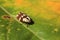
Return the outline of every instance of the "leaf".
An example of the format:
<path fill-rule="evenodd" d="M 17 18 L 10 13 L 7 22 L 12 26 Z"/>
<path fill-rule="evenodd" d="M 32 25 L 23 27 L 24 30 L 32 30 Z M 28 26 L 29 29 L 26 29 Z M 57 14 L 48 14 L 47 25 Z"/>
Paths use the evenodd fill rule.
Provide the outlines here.
<path fill-rule="evenodd" d="M 13 1 L 9 1 L 9 0 L 5 1 L 6 3 L 3 3 L 3 5 L 1 4 L 2 7 L 3 7 L 3 10 L 2 11 L 4 10 L 9 15 L 13 18 L 14 21 L 13 22 L 11 26 L 13 27 L 13 29 L 11 27 L 12 31 L 11 31 L 11 34 L 8 34 L 9 37 L 8 38 L 9 38 L 9 40 L 40 40 L 41 39 L 41 40 L 60 40 L 60 14 L 59 13 L 60 13 L 59 9 L 60 7 L 59 6 L 60 6 L 60 3 L 59 3 L 60 1 L 59 0 L 56 1 L 56 0 L 54 0 L 52 1 L 52 0 L 49 0 L 48 1 L 46 0 L 44 1 L 44 0 L 40 1 L 40 0 L 34 0 L 32 1 L 32 0 L 26 0 L 26 1 L 22 0 L 19 1 L 19 0 L 13 0 Z M 16 18 L 16 16 L 20 11 L 22 11 L 27 14 L 27 15 L 30 16 L 33 20 L 34 21 L 34 25 L 30 25 L 28 28 L 26 26 L 25 24 L 18 21 Z M 20 30 L 20 31 L 17 32 L 15 29 L 17 28 L 20 28 L 20 29 L 17 29 Z M 16 25 L 20 25 L 20 26 L 16 26 Z M 25 36 L 23 36 L 23 33 Z M 2 12 L 0 12 L 1 14 Z M 22 26 L 21 28 L 20 26 Z M 22 31 L 20 29 L 22 29 Z M 22 34 L 20 35 L 20 33 Z M 33 35 L 32 37 L 31 35 Z M 27 37 L 25 38 L 25 37 Z M 29 39 L 29 38 L 31 38 Z M 8 4 L 7 3 L 8 3 Z M 5 10 L 4 9 L 5 9 Z M 7 12 L 6 11 L 7 11 Z M 9 24 L 9 23 L 8 23 Z M 21 24 L 21 25 L 20 24 Z M 15 26 L 16 26 L 16 27 Z M 6 29 L 5 29 L 6 30 Z M 21 31 L 21 32 L 20 32 Z M 29 35 L 28 34 L 29 34 Z M 5 35 L 6 36 L 6 35 Z M 27 35 L 28 35 L 28 36 Z M 4 37 L 3 37 L 4 38 Z M 36 38 L 36 39 L 35 38 Z M 3 39 L 2 40 L 3 40 Z"/>
<path fill-rule="evenodd" d="M 24 27 L 23 26 L 23 25 L 19 23 L 11 17 L 10 18 L 5 16 L 9 16 L 7 12 L 3 10 L 6 10 L 1 7 L 0 10 L 1 15 L 0 16 L 1 16 L 0 19 L 0 31 L 1 29 L 0 34 L 1 32 L 0 39 L 2 40 L 39 40 L 38 37 L 37 37 L 31 32 Z M 35 38 L 36 39 L 34 39 L 34 38 Z"/>

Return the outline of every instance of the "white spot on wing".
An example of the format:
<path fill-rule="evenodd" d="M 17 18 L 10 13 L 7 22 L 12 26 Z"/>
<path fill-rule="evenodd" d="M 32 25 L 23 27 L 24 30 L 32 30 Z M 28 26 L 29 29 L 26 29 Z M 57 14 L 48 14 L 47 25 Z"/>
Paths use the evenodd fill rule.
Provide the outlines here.
<path fill-rule="evenodd" d="M 25 22 L 29 22 L 29 20 L 25 18 L 23 18 L 24 23 Z"/>

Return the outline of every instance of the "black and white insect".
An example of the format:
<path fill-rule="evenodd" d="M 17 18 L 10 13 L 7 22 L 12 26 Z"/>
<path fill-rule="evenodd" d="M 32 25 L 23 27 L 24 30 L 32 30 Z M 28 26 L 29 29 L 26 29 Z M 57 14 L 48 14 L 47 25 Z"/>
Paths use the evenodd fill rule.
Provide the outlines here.
<path fill-rule="evenodd" d="M 20 22 L 25 23 L 30 25 L 34 24 L 33 20 L 28 16 L 22 12 L 20 12 L 17 16 L 17 18 Z"/>

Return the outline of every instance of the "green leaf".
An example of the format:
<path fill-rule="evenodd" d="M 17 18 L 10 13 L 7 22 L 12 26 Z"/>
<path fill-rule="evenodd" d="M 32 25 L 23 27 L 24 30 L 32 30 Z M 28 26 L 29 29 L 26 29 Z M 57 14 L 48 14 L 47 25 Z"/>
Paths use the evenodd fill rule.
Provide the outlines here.
<path fill-rule="evenodd" d="M 0 30 L 2 30 L 0 31 L 0 40 L 39 40 L 39 38 L 37 37 L 31 31 L 29 31 L 29 29 L 27 27 L 25 28 L 25 27 L 23 27 L 23 25 L 21 23 L 19 23 L 16 20 L 14 20 L 15 19 L 9 16 L 10 14 L 8 13 L 8 11 L 5 10 L 3 7 L 0 7 L 0 12 L 1 14 L 0 15 L 1 17 L 0 17 Z M 7 17 L 6 17 L 7 16 Z M 8 16 L 9 16 L 9 17 Z M 9 18 L 10 17 L 10 18 Z"/>
<path fill-rule="evenodd" d="M 0 27 L 1 33 L 1 38 L 0 39 L 3 40 L 60 40 L 60 11 L 59 9 L 60 7 L 59 8 L 60 4 L 59 2 L 60 2 L 59 0 L 55 1 L 57 0 L 41 0 L 43 1 L 39 0 L 32 0 L 34 1 L 30 0 L 24 0 L 26 1 L 22 0 L 18 1 L 20 0 L 5 0 L 7 1 L 2 1 L 2 4 L 0 0 L 1 5 L 0 10 L 1 19 L 0 17 L 1 21 L 0 23 L 1 29 Z M 33 19 L 34 23 L 33 25 L 29 25 L 28 27 L 23 23 L 19 22 L 16 18 L 16 15 L 21 11 L 25 13 Z M 12 17 L 10 18 L 6 18 L 5 20 L 4 15 L 8 15 Z"/>

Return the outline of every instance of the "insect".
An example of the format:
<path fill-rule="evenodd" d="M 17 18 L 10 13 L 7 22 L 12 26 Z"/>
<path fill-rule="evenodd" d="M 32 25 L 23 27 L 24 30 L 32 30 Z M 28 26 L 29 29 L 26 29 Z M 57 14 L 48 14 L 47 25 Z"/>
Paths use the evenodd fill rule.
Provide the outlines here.
<path fill-rule="evenodd" d="M 20 22 L 25 23 L 30 25 L 34 24 L 33 20 L 28 16 L 22 12 L 20 12 L 17 16 L 17 18 Z"/>

